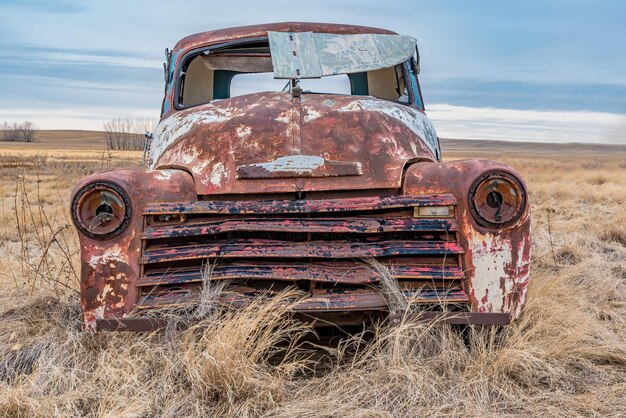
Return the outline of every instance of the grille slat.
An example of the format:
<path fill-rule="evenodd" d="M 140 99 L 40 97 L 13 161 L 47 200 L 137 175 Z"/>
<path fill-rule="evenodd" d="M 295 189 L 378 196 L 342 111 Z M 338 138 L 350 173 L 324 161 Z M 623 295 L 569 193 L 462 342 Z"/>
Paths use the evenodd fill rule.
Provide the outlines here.
<path fill-rule="evenodd" d="M 454 255 L 463 253 L 463 248 L 455 242 L 443 242 L 421 241 L 414 242 L 404 241 L 345 242 L 325 241 L 317 241 L 304 243 L 261 240 L 227 240 L 223 242 L 212 244 L 199 244 L 182 247 L 160 248 L 145 251 L 140 260 L 140 264 L 156 263 L 194 259 L 224 258 L 264 257 L 271 258 L 294 257 L 304 257 L 330 259 L 343 258 L 362 258 L 383 257 L 399 255 Z"/>
<path fill-rule="evenodd" d="M 379 274 L 367 266 L 355 263 L 337 262 L 333 265 L 325 265 L 306 263 L 285 263 L 270 265 L 260 265 L 256 264 L 216 266 L 210 269 L 211 280 L 245 279 L 269 279 L 290 281 L 303 280 L 325 283 L 341 283 L 358 284 L 377 283 L 380 279 Z M 422 266 L 411 266 L 400 265 L 388 267 L 396 279 L 445 280 L 460 280 L 464 278 L 464 272 L 458 267 Z M 137 286 L 145 286 L 170 285 L 178 283 L 187 283 L 200 282 L 204 279 L 202 270 L 197 267 L 188 267 L 186 268 L 169 268 L 153 270 L 138 281 Z"/>
<path fill-rule="evenodd" d="M 386 309 L 387 305 L 383 294 L 373 289 L 356 289 L 352 290 L 340 289 L 319 289 L 297 303 L 293 309 L 299 312 L 316 312 L 370 310 Z M 416 292 L 405 291 L 408 302 L 417 303 L 462 303 L 468 301 L 468 297 L 461 288 L 452 289 L 433 289 Z M 150 295 L 146 296 L 136 305 L 137 309 L 178 306 L 196 303 L 201 298 L 199 292 L 171 292 L 173 293 Z M 221 296 L 219 302 L 225 305 L 236 307 L 242 306 L 259 296 L 267 297 L 273 295 L 271 291 L 262 291 L 252 288 L 240 286 L 232 288 Z"/>
<path fill-rule="evenodd" d="M 175 238 L 188 237 L 239 231 L 269 231 L 276 232 L 315 233 L 323 232 L 330 233 L 352 233 L 365 234 L 395 232 L 418 232 L 422 231 L 449 232 L 458 230 L 458 226 L 455 220 L 449 219 L 390 218 L 343 218 L 339 219 L 323 218 L 304 219 L 284 218 L 271 219 L 257 218 L 248 218 L 236 220 L 231 219 L 214 221 L 206 221 L 197 223 L 148 227 L 144 232 L 143 239 Z"/>

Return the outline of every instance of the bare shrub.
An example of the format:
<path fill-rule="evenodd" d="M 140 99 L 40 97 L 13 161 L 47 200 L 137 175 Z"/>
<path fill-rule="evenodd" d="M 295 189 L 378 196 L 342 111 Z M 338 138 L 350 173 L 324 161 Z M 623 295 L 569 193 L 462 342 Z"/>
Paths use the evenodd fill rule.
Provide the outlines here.
<path fill-rule="evenodd" d="M 106 145 L 108 150 L 143 150 L 145 138 L 144 134 L 148 131 L 152 129 L 154 125 L 154 121 L 147 119 L 115 118 L 104 123 L 103 128 L 105 132 Z"/>
<path fill-rule="evenodd" d="M 34 196 L 29 188 L 24 176 L 18 176 L 13 197 L 14 207 L 14 221 L 20 248 L 18 257 L 19 263 L 19 272 L 22 277 L 27 277 L 31 295 L 36 288 L 43 287 L 59 296 L 63 295 L 68 291 L 77 294 L 76 288 L 79 280 L 79 275 L 74 263 L 73 255 L 77 246 L 74 234 L 69 231 L 71 225 L 68 218 L 58 219 L 49 215 L 45 207 L 38 181 Z M 10 273 L 15 276 L 18 272 L 18 266 Z"/>
<path fill-rule="evenodd" d="M 17 142 L 36 142 L 36 133 L 38 129 L 34 122 L 26 121 L 21 123 L 16 123 L 10 124 L 6 122 L 0 125 L 0 141 Z"/>
<path fill-rule="evenodd" d="M 34 142 L 36 138 L 36 133 L 38 129 L 36 125 L 32 122 L 26 121 L 19 126 L 19 130 L 22 142 Z"/>

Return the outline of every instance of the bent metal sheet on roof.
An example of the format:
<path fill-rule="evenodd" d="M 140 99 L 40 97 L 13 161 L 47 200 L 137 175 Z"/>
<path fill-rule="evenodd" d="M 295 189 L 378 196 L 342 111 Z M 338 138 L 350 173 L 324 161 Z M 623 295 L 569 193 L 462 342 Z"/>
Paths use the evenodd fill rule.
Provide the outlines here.
<path fill-rule="evenodd" d="M 403 62 L 410 58 L 416 50 L 416 40 L 410 36 L 375 34 L 365 34 L 343 35 L 307 32 L 270 32 L 268 34 L 272 59 L 274 78 L 281 79 L 301 79 L 371 71 L 394 66 Z"/>

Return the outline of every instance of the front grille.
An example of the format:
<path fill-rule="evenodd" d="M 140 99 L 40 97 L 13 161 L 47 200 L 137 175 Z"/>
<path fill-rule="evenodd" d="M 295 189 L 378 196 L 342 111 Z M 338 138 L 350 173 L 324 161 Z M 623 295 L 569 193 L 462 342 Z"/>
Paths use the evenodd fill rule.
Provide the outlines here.
<path fill-rule="evenodd" d="M 205 201 L 150 204 L 146 207 L 141 262 L 142 273 L 137 283 L 141 298 L 136 307 L 145 308 L 183 303 L 197 298 L 208 267 L 211 280 L 229 280 L 229 285 L 223 299 L 225 303 L 240 305 L 259 294 L 275 292 L 289 286 L 295 286 L 307 296 L 296 306 L 299 311 L 327 311 L 385 309 L 385 301 L 379 290 L 381 278 L 380 269 L 372 265 L 372 260 L 385 267 L 411 300 L 422 304 L 467 302 L 468 298 L 463 287 L 464 276 L 461 263 L 462 248 L 458 240 L 458 225 L 454 217 L 436 218 L 415 218 L 415 208 L 422 206 L 456 206 L 454 195 L 437 195 L 369 197 L 315 200 L 227 201 Z"/>

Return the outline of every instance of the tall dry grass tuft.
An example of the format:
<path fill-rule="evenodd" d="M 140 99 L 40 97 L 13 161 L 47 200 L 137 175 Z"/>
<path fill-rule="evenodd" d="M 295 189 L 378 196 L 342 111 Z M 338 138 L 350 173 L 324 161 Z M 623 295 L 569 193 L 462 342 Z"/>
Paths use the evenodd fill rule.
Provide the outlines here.
<path fill-rule="evenodd" d="M 218 321 L 202 322 L 192 327 L 184 334 L 183 343 L 185 349 L 182 354 L 192 393 L 202 401 L 219 401 L 228 407 L 227 412 L 246 415 L 252 412 L 260 413 L 280 404 L 286 396 L 285 383 L 308 368 L 309 363 L 296 343 L 311 330 L 303 324 L 289 318 L 289 307 L 293 304 L 285 302 L 293 299 L 299 295 L 293 292 L 287 292 L 278 297 L 265 300 L 259 299 L 244 309 L 228 311 Z"/>
<path fill-rule="evenodd" d="M 398 282 L 395 278 L 393 270 L 393 266 L 384 265 L 375 259 L 370 259 L 365 261 L 366 264 L 371 271 L 375 273 L 379 281 L 380 286 L 380 290 L 387 304 L 390 314 L 398 314 L 404 312 L 409 312 L 410 304 L 408 297 L 402 290 Z"/>
<path fill-rule="evenodd" d="M 626 412 L 626 404 L 623 397 L 626 392 L 626 335 L 608 327 L 604 319 L 598 316 L 594 304 L 589 301 L 589 288 L 582 282 L 575 283 L 575 271 L 567 271 L 555 276 L 538 273 L 531 297 L 532 302 L 522 319 L 506 329 L 472 326 L 466 338 L 451 326 L 405 322 L 394 328 L 380 328 L 372 344 L 362 346 L 358 353 L 323 377 L 309 382 L 275 413 L 281 416 L 447 416 L 491 416 L 514 415 L 565 416 L 582 415 L 621 416 Z"/>
<path fill-rule="evenodd" d="M 38 299 L 2 314 L 0 329 L 1 364 L 0 371 L 0 416 L 181 416 L 214 414 L 219 415 L 256 416 L 277 407 L 284 399 L 297 377 L 303 375 L 310 366 L 306 353 L 298 344 L 302 336 L 310 331 L 308 327 L 290 318 L 289 309 L 296 293 L 284 293 L 275 298 L 257 300 L 247 307 L 205 320 L 169 335 L 163 332 L 143 333 L 101 333 L 93 335 L 81 332 L 79 311 L 75 302 Z"/>

